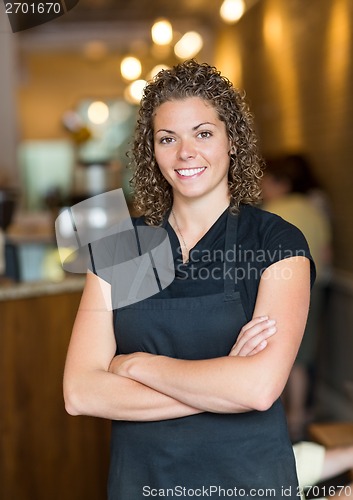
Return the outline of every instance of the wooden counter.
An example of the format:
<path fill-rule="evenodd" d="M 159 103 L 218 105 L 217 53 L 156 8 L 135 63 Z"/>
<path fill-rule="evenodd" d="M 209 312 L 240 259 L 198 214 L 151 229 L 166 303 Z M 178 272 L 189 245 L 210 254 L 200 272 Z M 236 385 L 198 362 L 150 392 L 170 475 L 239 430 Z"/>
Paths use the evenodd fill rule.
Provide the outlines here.
<path fill-rule="evenodd" d="M 313 423 L 309 425 L 308 431 L 310 439 L 328 448 L 349 446 L 353 445 L 353 422 L 329 422 L 327 423 Z M 353 481 L 353 469 L 347 472 L 350 481 Z"/>
<path fill-rule="evenodd" d="M 328 423 L 314 423 L 310 424 L 308 431 L 309 431 L 309 435 L 312 440 L 321 444 L 329 448 L 340 446 L 344 446 L 353 445 L 353 422 L 330 422 Z"/>
<path fill-rule="evenodd" d="M 62 393 L 62 380 L 65 358 L 73 323 L 80 299 L 83 282 L 79 277 L 64 283 L 52 284 L 44 283 L 7 286 L 0 287 L 0 431 L 0 498 L 6 500 L 104 500 L 106 496 L 106 485 L 108 465 L 110 423 L 104 420 L 85 417 L 72 417 L 65 412 Z"/>

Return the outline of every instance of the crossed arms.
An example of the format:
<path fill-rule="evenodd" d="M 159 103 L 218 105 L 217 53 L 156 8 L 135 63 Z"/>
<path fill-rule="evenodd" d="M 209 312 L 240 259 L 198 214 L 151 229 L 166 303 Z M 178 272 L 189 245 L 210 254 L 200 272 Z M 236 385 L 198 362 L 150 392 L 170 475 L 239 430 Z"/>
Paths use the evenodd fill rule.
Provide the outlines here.
<path fill-rule="evenodd" d="M 64 394 L 66 409 L 72 415 L 82 414 L 112 419 L 143 421 L 177 418 L 206 411 L 224 413 L 236 413 L 253 410 L 267 410 L 280 395 L 285 385 L 302 338 L 308 312 L 310 292 L 309 260 L 301 256 L 280 261 L 272 265 L 263 273 L 260 283 L 253 318 L 241 331 L 235 344 L 228 356 L 208 360 L 188 361 L 144 353 L 115 356 L 116 349 L 111 312 L 107 310 L 104 290 L 109 293 L 109 285 L 91 273 L 87 274 L 87 280 L 71 338 L 64 374 Z"/>

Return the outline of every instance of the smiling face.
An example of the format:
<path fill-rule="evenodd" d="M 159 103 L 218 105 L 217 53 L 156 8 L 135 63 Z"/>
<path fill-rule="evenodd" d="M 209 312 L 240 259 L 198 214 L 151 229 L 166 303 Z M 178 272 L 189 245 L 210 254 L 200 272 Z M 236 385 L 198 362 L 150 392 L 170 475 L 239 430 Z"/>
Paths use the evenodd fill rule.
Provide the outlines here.
<path fill-rule="evenodd" d="M 209 102 L 197 97 L 192 97 L 181 100 L 167 101 L 157 108 L 154 117 L 154 148 L 156 160 L 162 174 L 173 189 L 173 197 L 197 198 L 209 195 L 229 199 L 228 186 L 228 172 L 230 161 L 229 152 L 231 148 L 231 144 L 227 135 L 225 123 L 219 119 L 216 109 Z"/>

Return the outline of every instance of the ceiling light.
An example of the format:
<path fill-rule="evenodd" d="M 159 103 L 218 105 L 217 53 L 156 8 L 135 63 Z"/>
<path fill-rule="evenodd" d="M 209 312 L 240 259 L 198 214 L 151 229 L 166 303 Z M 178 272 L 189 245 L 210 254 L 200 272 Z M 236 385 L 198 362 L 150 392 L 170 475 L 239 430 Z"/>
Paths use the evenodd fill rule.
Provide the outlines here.
<path fill-rule="evenodd" d="M 203 40 L 200 34 L 196 32 L 192 31 L 184 34 L 182 38 L 178 41 L 174 48 L 175 55 L 180 59 L 188 59 L 194 57 L 202 49 L 203 45 Z"/>
<path fill-rule="evenodd" d="M 221 6 L 220 11 L 220 15 L 223 20 L 228 23 L 233 23 L 237 21 L 241 18 L 245 11 L 245 4 L 244 0 L 224 0 Z"/>
<path fill-rule="evenodd" d="M 173 36 L 173 32 L 171 23 L 165 19 L 158 19 L 153 25 L 151 29 L 151 34 L 153 42 L 158 45 L 167 45 L 171 43 Z"/>
<path fill-rule="evenodd" d="M 121 62 L 121 63 L 120 67 L 122 76 L 127 80 L 134 80 L 138 78 L 141 74 L 142 69 L 140 61 L 136 57 L 130 56 L 126 56 Z"/>
<path fill-rule="evenodd" d="M 129 102 L 134 104 L 138 104 L 141 100 L 143 95 L 143 91 L 147 83 L 145 80 L 137 80 L 133 82 L 126 88 L 124 95 L 125 99 Z"/>
<path fill-rule="evenodd" d="M 156 65 L 149 73 L 148 76 L 148 80 L 153 79 L 160 71 L 169 69 L 169 66 L 162 64 L 158 64 L 160 65 Z"/>
<path fill-rule="evenodd" d="M 109 116 L 109 109 L 107 105 L 103 102 L 101 101 L 96 101 L 92 103 L 91 103 L 87 111 L 88 119 L 92 122 L 90 123 L 98 124 L 102 124 L 106 122 L 108 120 Z"/>

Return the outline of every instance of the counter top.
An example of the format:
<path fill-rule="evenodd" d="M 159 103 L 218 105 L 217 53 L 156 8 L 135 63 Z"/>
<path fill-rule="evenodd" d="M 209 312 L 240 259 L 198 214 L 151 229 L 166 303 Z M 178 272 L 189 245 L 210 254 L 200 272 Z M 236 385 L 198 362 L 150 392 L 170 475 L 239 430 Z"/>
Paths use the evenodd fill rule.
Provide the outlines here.
<path fill-rule="evenodd" d="M 41 212 L 19 212 L 15 213 L 14 219 L 6 232 L 7 240 L 15 244 L 36 243 L 40 243 L 55 244 L 55 238 L 53 214 L 49 211 L 43 211 Z"/>
<path fill-rule="evenodd" d="M 12 283 L 8 282 L 4 283 L 0 283 L 0 301 L 21 299 L 26 298 L 36 297 L 44 295 L 50 295 L 74 292 L 83 290 L 85 279 L 84 274 L 77 277 L 69 277 L 57 282 L 49 281 L 41 281 L 18 283 Z"/>

